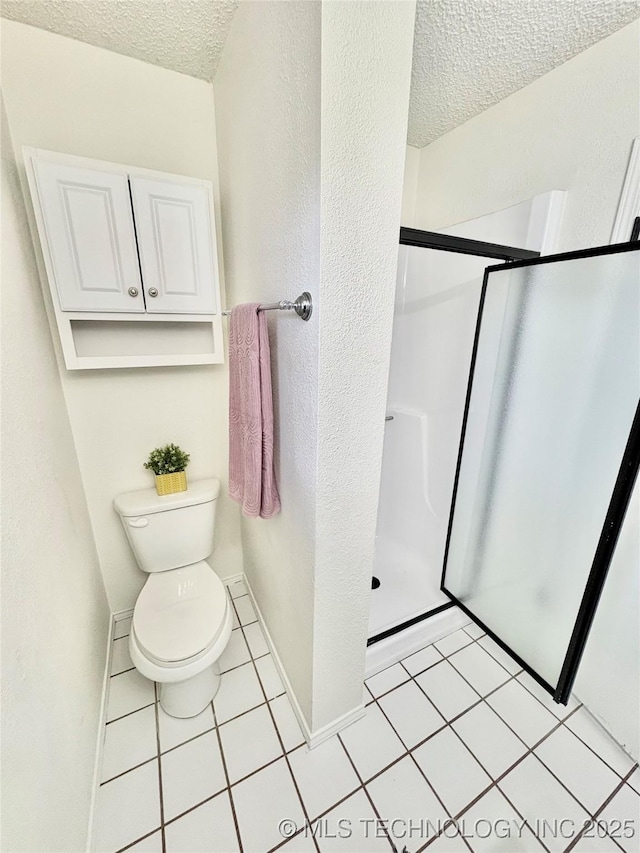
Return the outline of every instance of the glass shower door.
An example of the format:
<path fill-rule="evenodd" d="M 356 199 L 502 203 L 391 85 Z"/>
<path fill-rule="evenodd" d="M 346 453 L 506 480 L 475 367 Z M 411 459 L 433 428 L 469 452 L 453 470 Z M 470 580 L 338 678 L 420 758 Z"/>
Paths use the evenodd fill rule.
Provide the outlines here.
<path fill-rule="evenodd" d="M 640 428 L 637 411 L 640 388 L 640 245 L 635 243 L 508 264 L 486 269 L 477 325 L 443 569 L 442 590 L 488 630 L 559 701 L 567 701 L 639 466 Z"/>

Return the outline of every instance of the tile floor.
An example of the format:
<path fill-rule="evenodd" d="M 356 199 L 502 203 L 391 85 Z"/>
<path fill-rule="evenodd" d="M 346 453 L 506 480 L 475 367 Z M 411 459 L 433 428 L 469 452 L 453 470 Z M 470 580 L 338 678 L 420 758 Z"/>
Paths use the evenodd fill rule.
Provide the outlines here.
<path fill-rule="evenodd" d="M 128 623 L 118 623 L 114 641 L 102 775 L 97 804 L 95 850 L 158 853 L 264 853 L 277 848 L 286 853 L 338 853 L 415 852 L 426 848 L 434 853 L 470 851 L 603 853 L 640 850 L 640 770 L 576 701 L 559 707 L 496 645 L 471 624 L 368 679 L 365 690 L 367 713 L 363 718 L 312 751 L 308 751 L 243 584 L 230 586 L 235 613 L 234 631 L 221 663 L 225 676 L 213 704 L 194 720 L 175 720 L 159 709 L 154 686 L 133 670 L 128 653 Z"/>

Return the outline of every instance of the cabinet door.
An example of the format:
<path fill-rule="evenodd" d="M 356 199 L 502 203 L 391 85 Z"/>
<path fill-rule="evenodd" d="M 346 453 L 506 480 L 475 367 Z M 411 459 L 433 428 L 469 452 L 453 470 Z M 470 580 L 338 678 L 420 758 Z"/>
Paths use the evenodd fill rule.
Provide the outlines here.
<path fill-rule="evenodd" d="M 151 313 L 166 313 L 211 314 L 217 312 L 217 262 L 207 187 L 203 184 L 184 184 L 132 176 L 130 180 L 140 258 L 145 291 L 147 311 Z"/>
<path fill-rule="evenodd" d="M 48 248 L 48 272 L 54 279 L 62 310 L 96 312 L 145 312 L 128 183 L 125 175 L 71 166 L 35 157 L 33 164 L 38 197 L 33 203 L 39 210 L 38 225 L 46 256 Z"/>

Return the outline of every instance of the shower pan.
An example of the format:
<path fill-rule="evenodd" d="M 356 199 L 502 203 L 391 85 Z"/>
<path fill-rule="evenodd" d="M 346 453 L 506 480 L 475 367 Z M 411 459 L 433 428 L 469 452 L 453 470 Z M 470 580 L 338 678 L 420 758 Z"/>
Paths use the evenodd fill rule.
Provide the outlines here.
<path fill-rule="evenodd" d="M 402 228 L 388 414 L 394 417 L 386 426 L 375 571 L 382 585 L 372 596 L 369 645 L 454 607 L 474 620 L 560 703 L 569 697 L 628 506 L 640 461 L 640 243 L 634 242 L 544 257 L 532 252 Z M 393 595 L 378 595 L 394 585 L 405 593 L 394 612 Z M 444 252 L 455 253 L 445 269 L 441 261 Z M 490 257 L 507 263 L 488 265 Z"/>

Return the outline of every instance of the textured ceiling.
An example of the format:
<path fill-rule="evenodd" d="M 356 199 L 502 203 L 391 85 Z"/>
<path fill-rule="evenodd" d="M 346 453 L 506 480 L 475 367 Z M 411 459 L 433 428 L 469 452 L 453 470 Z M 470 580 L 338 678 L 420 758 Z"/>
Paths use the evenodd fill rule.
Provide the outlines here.
<path fill-rule="evenodd" d="M 531 82 L 608 35 L 640 16 L 640 0 L 418 0 L 416 20 L 408 140 L 411 145 L 422 147 Z"/>
<path fill-rule="evenodd" d="M 526 85 L 578 53 L 640 16 L 640 0 L 418 0 L 417 8 L 408 137 L 409 144 L 422 147 Z M 202 79 L 213 80 L 239 0 L 0 0 L 0 15 Z"/>
<path fill-rule="evenodd" d="M 192 76 L 208 80 L 213 79 L 237 5 L 239 0 L 1 0 L 0 14 L 4 17 L 44 29 L 150 63 Z"/>

